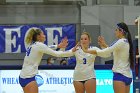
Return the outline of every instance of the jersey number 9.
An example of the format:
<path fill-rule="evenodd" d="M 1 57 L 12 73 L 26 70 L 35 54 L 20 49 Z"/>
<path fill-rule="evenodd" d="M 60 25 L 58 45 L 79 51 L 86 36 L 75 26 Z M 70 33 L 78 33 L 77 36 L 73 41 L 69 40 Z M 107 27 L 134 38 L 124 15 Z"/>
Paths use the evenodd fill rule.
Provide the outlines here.
<path fill-rule="evenodd" d="M 26 56 L 29 56 L 30 52 L 32 47 L 28 47 L 26 52 Z"/>

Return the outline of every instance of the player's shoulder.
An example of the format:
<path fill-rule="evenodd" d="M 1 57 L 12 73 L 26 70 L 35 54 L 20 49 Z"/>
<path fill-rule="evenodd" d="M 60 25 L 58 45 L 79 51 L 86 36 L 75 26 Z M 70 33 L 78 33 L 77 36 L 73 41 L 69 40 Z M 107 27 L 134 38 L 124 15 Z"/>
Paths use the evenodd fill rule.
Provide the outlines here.
<path fill-rule="evenodd" d="M 40 42 L 35 42 L 36 45 L 44 45 L 44 43 Z"/>
<path fill-rule="evenodd" d="M 124 38 L 120 39 L 119 38 L 118 43 L 128 43 L 128 40 Z"/>
<path fill-rule="evenodd" d="M 120 38 L 122 39 L 119 39 L 113 42 L 113 44 L 118 43 L 128 43 L 128 40 L 124 38 Z"/>
<path fill-rule="evenodd" d="M 35 44 L 34 45 L 39 47 L 46 46 L 44 43 L 40 42 L 35 42 Z"/>

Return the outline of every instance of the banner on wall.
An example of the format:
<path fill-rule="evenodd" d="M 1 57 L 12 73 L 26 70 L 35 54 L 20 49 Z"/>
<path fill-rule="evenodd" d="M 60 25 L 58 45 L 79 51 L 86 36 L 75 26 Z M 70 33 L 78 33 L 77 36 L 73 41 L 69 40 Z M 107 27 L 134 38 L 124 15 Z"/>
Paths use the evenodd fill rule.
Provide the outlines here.
<path fill-rule="evenodd" d="M 25 41 L 24 43 L 27 34 L 29 30 L 29 29 L 34 28 L 39 28 L 43 31 L 46 36 L 46 41 L 44 43 L 48 45 L 54 45 L 60 43 L 63 38 L 66 37 L 68 38 L 69 43 L 67 48 L 66 49 L 66 50 L 70 49 L 75 46 L 76 34 L 76 26 L 73 24 L 69 24 L 67 25 L 29 25 L 7 26 L 0 26 L 0 53 L 18 53 L 25 52 L 26 50 L 26 46 Z"/>
<path fill-rule="evenodd" d="M 36 81 L 39 87 L 39 93 L 75 93 L 74 87 L 73 84 L 73 74 L 74 70 L 62 69 L 64 70 L 56 70 L 52 69 L 54 70 L 39 70 L 39 72 L 36 76 Z M 19 78 L 20 70 L 0 70 L 0 93 L 23 93 L 23 91 L 19 83 Z M 113 75 L 112 70 L 95 70 L 96 76 L 96 93 L 114 93 L 113 88 L 113 83 L 112 79 Z M 130 87 L 130 93 L 133 93 L 133 81 Z"/>

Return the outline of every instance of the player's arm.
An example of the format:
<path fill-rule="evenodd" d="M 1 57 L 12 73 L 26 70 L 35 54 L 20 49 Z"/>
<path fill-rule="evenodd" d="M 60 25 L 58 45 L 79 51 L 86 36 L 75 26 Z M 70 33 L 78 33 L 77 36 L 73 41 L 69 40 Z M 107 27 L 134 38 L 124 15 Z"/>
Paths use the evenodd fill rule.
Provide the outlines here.
<path fill-rule="evenodd" d="M 105 55 L 110 54 L 114 51 L 121 48 L 121 46 L 125 45 L 124 44 L 124 42 L 125 41 L 119 40 L 117 42 L 106 48 L 101 50 L 98 50 L 96 51 L 98 56 L 101 56 Z"/>
<path fill-rule="evenodd" d="M 59 48 L 62 50 L 66 48 L 68 44 L 68 40 L 66 36 L 65 39 L 64 37 L 58 45 L 53 45 L 47 46 L 50 48 L 54 50 L 58 49 Z"/>
<path fill-rule="evenodd" d="M 85 53 L 89 53 L 95 55 L 97 55 L 97 51 L 95 50 L 89 50 L 82 48 Z"/>
<path fill-rule="evenodd" d="M 99 55 L 98 52 L 98 51 L 102 51 L 102 49 L 96 47 L 96 49 L 91 49 L 95 51 L 96 51 L 96 55 L 98 56 L 106 58 L 111 56 L 111 53 L 109 52 L 105 52 L 107 53 L 101 54 Z"/>
<path fill-rule="evenodd" d="M 111 56 L 111 53 L 117 49 L 119 49 L 123 44 L 124 43 L 120 40 L 119 40 L 111 46 L 101 50 L 102 49 L 98 50 L 89 50 L 85 49 L 82 45 L 82 48 L 84 52 L 96 55 L 103 57 L 107 57 Z"/>
<path fill-rule="evenodd" d="M 74 56 L 74 54 L 71 50 L 67 51 L 55 51 L 49 48 L 47 48 L 45 53 L 56 57 L 67 57 Z"/>
<path fill-rule="evenodd" d="M 82 50 L 86 53 L 89 53 L 95 55 L 97 55 L 97 53 L 95 49 L 93 50 L 89 49 L 91 50 L 86 49 L 81 43 Z"/>
<path fill-rule="evenodd" d="M 106 42 L 105 41 L 104 37 L 103 36 L 99 36 L 98 39 L 98 43 L 102 49 L 109 47 L 108 46 Z"/>
<path fill-rule="evenodd" d="M 40 51 L 40 52 L 51 55 L 57 57 L 69 57 L 74 55 L 74 54 L 71 50 L 63 52 L 64 51 L 55 51 L 50 48 L 46 45 L 42 43 L 39 47 Z"/>
<path fill-rule="evenodd" d="M 56 50 L 58 46 L 59 45 L 49 45 L 48 47 L 54 50 Z"/>

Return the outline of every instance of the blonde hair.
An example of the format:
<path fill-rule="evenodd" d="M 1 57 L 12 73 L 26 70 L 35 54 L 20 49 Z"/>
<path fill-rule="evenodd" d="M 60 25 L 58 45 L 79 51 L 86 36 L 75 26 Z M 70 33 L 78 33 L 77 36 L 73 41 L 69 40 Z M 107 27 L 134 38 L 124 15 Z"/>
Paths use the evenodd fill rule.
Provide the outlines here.
<path fill-rule="evenodd" d="M 89 40 L 91 44 L 91 38 L 89 34 L 90 33 L 84 32 L 83 31 L 81 35 L 87 35 L 89 39 Z"/>
<path fill-rule="evenodd" d="M 41 31 L 42 33 L 41 29 L 36 29 L 38 28 L 34 29 L 36 28 L 33 28 L 29 29 L 29 31 L 25 40 L 26 44 L 31 44 L 34 40 L 34 42 L 37 41 L 37 35 L 40 35 Z"/>

